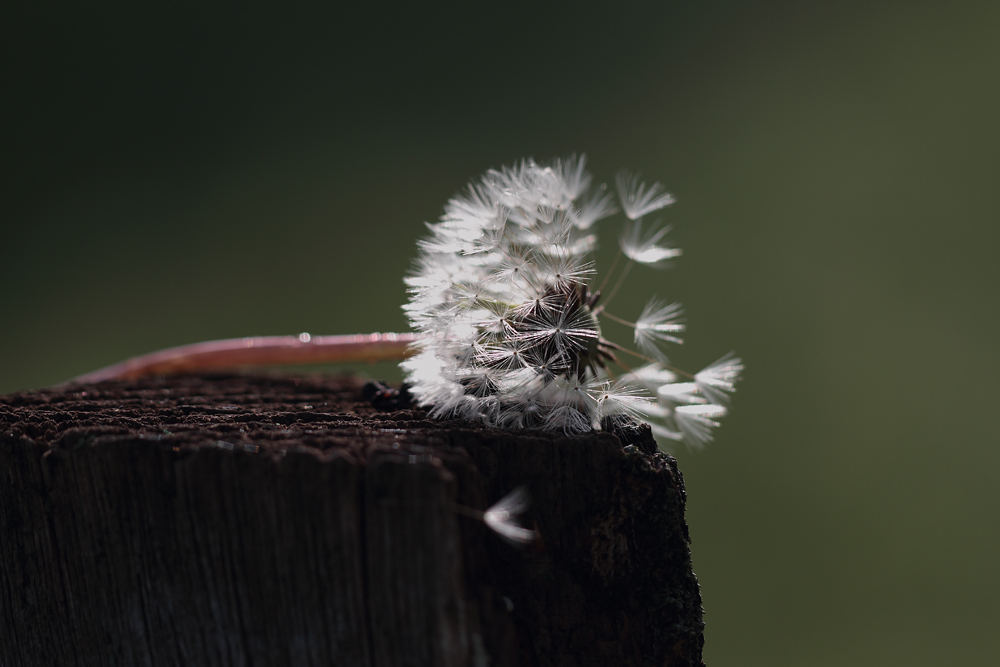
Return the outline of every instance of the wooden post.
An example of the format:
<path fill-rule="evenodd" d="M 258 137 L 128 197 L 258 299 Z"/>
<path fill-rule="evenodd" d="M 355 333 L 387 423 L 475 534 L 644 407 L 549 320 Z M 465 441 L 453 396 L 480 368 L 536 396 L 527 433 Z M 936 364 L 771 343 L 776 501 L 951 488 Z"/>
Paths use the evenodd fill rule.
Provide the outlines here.
<path fill-rule="evenodd" d="M 296 665 L 401 666 L 700 665 L 703 640 L 701 600 L 690 562 L 683 481 L 674 459 L 656 451 L 647 427 L 569 437 L 535 431 L 500 431 L 461 421 L 432 421 L 418 408 L 379 410 L 363 399 L 358 381 L 235 376 L 187 377 L 72 386 L 0 397 L 0 665 Z M 521 547 L 506 542 L 456 506 L 482 511 L 518 486 L 526 486 L 532 502 L 521 523 L 538 531 L 539 539 Z"/>

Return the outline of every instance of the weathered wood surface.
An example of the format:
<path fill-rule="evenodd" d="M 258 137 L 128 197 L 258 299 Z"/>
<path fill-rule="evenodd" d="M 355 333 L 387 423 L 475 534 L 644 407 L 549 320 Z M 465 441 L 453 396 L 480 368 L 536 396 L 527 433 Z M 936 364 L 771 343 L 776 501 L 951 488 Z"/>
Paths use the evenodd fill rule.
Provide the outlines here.
<path fill-rule="evenodd" d="M 378 410 L 363 399 L 356 381 L 218 376 L 136 381 L 18 394 L 0 398 L 0 665 L 331 665 L 386 666 L 700 665 L 703 639 L 700 595 L 690 563 L 682 478 L 672 457 L 656 452 L 647 428 L 570 438 L 533 431 L 498 431 L 459 421 L 430 421 L 421 409 Z M 482 524 L 455 511 L 455 504 L 482 510 L 522 484 L 533 502 L 524 520 L 541 538 L 522 549 L 506 543 Z"/>

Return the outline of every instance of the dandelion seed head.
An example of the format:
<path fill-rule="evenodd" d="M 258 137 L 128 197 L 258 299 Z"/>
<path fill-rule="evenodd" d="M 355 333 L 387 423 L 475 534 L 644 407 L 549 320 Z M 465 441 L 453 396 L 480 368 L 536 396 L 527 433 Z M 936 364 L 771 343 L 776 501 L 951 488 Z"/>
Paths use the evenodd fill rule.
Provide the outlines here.
<path fill-rule="evenodd" d="M 696 447 L 706 442 L 742 367 L 739 360 L 728 356 L 703 370 L 692 382 L 681 381 L 665 364 L 660 343 L 679 343 L 681 306 L 652 298 L 633 326 L 635 345 L 658 362 L 631 371 L 617 359 L 625 349 L 602 337 L 600 291 L 590 289 L 595 270 L 590 254 L 596 247 L 595 225 L 618 211 L 605 186 L 592 189 L 584 158 L 573 156 L 544 165 L 528 159 L 509 167 L 489 171 L 446 204 L 441 220 L 427 225 L 429 234 L 418 243 L 418 256 L 406 283 L 410 297 L 404 309 L 414 329 L 424 334 L 402 366 L 416 398 L 436 418 L 459 417 L 503 428 L 541 428 L 573 435 L 599 428 L 604 416 L 649 420 L 660 440 L 683 440 Z M 654 225 L 643 230 L 642 217 L 674 202 L 659 183 L 648 186 L 625 173 L 618 178 L 619 206 L 629 220 L 621 240 L 622 253 L 633 263 L 658 267 L 681 252 L 662 244 L 669 227 Z M 620 365 L 626 372 L 616 380 L 610 366 Z"/>

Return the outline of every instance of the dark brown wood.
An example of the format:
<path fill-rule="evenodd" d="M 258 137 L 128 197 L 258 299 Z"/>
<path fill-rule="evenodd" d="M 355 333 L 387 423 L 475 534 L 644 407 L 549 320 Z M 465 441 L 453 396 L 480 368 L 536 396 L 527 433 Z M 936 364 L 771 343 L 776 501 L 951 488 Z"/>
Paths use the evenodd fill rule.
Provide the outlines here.
<path fill-rule="evenodd" d="M 690 562 L 683 481 L 674 459 L 655 450 L 648 428 L 626 428 L 571 438 L 535 431 L 500 431 L 461 421 L 432 421 L 420 409 L 379 410 L 364 400 L 357 380 L 227 376 L 179 377 L 30 391 L 0 399 L 0 665 L 318 665 L 399 666 L 700 665 L 703 640 L 701 600 Z M 532 504 L 522 523 L 538 530 L 539 540 L 521 548 L 508 543 L 455 506 L 483 510 L 519 485 L 527 487 Z"/>

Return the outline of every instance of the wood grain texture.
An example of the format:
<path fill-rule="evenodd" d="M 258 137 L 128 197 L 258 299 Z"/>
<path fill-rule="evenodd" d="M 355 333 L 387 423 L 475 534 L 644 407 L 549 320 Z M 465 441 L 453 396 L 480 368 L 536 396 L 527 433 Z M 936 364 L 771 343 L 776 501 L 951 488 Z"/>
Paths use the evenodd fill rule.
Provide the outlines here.
<path fill-rule="evenodd" d="M 700 665 L 703 640 L 700 595 L 691 567 L 682 478 L 672 457 L 656 452 L 647 429 L 618 429 L 571 438 L 534 431 L 499 431 L 460 421 L 433 421 L 417 408 L 382 412 L 363 400 L 355 380 L 217 376 L 114 382 L 0 397 L 0 665 L 331 665 L 386 666 Z M 539 531 L 540 539 L 522 549 L 508 544 L 477 521 L 457 512 L 456 505 L 482 511 L 517 486 L 526 486 L 533 502 L 523 522 Z"/>

